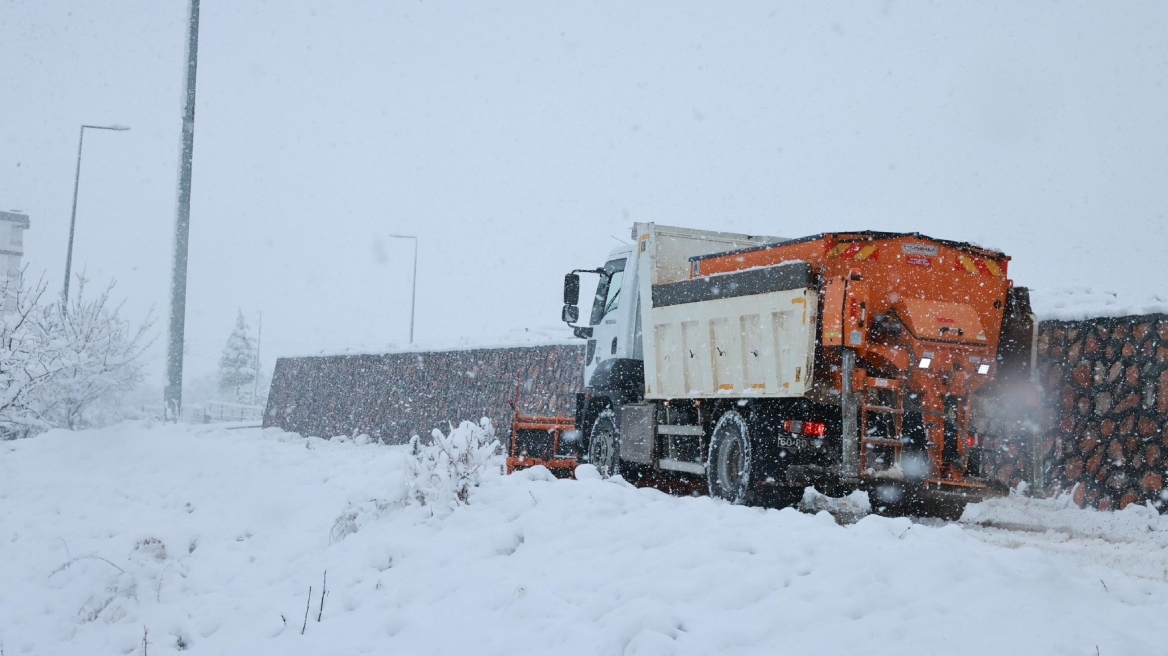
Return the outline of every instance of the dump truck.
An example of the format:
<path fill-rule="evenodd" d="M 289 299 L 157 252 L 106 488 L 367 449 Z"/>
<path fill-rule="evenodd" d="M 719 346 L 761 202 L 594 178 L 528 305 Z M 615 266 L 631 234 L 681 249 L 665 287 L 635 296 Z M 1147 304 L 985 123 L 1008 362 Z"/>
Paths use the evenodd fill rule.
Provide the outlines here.
<path fill-rule="evenodd" d="M 783 505 L 795 502 L 809 485 L 833 495 L 866 489 L 875 509 L 888 514 L 960 515 L 965 504 L 995 493 L 982 466 L 983 437 L 970 418 L 976 396 L 998 377 L 1026 382 L 1033 373 L 1037 334 L 1027 292 L 1008 279 L 1008 255 L 972 244 L 932 238 L 921 234 L 866 231 L 827 233 L 796 239 L 716 232 L 638 223 L 632 229 L 633 244 L 613 249 L 602 267 L 575 270 L 565 276 L 562 318 L 585 343 L 584 391 L 577 395 L 573 431 L 557 423 L 553 458 L 558 464 L 591 463 L 605 476 L 622 475 L 629 480 L 689 479 L 716 497 L 735 503 Z M 580 321 L 579 295 L 582 273 L 597 280 L 586 323 Z"/>

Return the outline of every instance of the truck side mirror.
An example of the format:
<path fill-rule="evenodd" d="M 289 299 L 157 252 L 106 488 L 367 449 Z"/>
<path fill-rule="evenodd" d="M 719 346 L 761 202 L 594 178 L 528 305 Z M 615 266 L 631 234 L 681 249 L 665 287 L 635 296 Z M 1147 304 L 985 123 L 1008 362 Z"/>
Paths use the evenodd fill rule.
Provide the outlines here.
<path fill-rule="evenodd" d="M 573 324 L 577 322 L 579 318 L 579 308 L 575 305 L 571 305 L 565 304 L 562 310 L 562 320 L 568 324 Z"/>
<path fill-rule="evenodd" d="M 564 283 L 564 304 L 567 306 L 578 306 L 580 285 L 580 279 L 578 274 L 574 273 L 565 274 Z M 573 319 L 570 323 L 576 321 Z"/>

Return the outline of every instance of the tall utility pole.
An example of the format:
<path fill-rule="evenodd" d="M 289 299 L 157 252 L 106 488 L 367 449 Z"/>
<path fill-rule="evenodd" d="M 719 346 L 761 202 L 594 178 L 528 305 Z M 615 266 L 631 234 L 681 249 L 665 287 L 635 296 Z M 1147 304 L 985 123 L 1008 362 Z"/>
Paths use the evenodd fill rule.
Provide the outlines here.
<path fill-rule="evenodd" d="M 253 406 L 258 398 L 258 386 L 260 366 L 260 355 L 262 343 L 262 309 L 259 314 L 257 337 L 257 342 L 255 360 L 255 374 L 253 380 Z"/>
<path fill-rule="evenodd" d="M 414 242 L 414 252 L 412 281 L 411 304 L 409 342 L 412 346 L 414 339 L 414 320 L 415 312 L 416 290 L 417 255 L 418 239 L 416 236 L 389 234 L 388 236 L 392 238 L 405 239 L 412 239 Z"/>
<path fill-rule="evenodd" d="M 79 144 L 75 176 L 75 184 L 72 207 L 67 255 L 62 295 L 63 302 L 67 303 L 69 292 L 71 273 L 71 267 L 78 197 L 84 133 L 85 129 L 93 129 L 117 131 L 125 131 L 131 128 L 121 125 L 104 126 L 88 125 L 82 125 L 80 129 Z"/>
<path fill-rule="evenodd" d="M 167 363 L 167 384 L 165 390 L 165 411 L 167 420 L 177 422 L 181 413 L 186 289 L 187 279 L 191 187 L 194 134 L 199 13 L 199 0 L 190 0 L 189 11 L 189 29 L 185 86 L 185 101 L 183 117 L 177 211 L 176 217 Z"/>

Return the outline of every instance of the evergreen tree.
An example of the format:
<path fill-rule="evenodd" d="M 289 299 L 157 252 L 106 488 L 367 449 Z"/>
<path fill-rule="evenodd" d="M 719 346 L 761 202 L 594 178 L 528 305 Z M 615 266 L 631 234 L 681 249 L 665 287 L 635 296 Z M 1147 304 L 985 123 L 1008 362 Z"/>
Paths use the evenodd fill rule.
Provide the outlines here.
<path fill-rule="evenodd" d="M 257 368 L 257 356 L 255 343 L 250 333 L 250 329 L 241 310 L 237 314 L 236 325 L 225 346 L 219 362 L 219 391 L 224 398 L 240 403 L 251 403 Z"/>

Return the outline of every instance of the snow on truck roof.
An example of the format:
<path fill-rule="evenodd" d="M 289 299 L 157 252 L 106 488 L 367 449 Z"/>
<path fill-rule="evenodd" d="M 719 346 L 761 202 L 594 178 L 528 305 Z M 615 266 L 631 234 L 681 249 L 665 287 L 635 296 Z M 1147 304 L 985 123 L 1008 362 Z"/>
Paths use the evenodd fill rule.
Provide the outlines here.
<path fill-rule="evenodd" d="M 999 251 L 985 248 L 972 243 L 934 238 L 918 232 L 907 233 L 874 231 L 842 231 L 840 232 L 821 233 L 800 238 L 780 240 L 776 242 L 690 257 L 690 261 L 698 261 L 720 257 L 731 254 L 751 252 L 782 246 L 810 242 L 829 238 L 833 238 L 840 241 L 857 241 L 861 240 L 874 241 L 907 237 L 930 241 L 954 248 L 969 251 L 984 257 L 992 257 L 996 259 L 1009 258 L 1006 254 Z"/>

